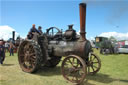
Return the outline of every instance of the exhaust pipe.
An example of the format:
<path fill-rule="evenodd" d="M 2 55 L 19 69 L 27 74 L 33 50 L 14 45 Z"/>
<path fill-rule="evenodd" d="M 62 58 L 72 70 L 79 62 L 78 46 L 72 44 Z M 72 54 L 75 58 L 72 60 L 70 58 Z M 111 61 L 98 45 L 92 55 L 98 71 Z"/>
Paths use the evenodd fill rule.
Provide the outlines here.
<path fill-rule="evenodd" d="M 12 31 L 12 38 L 14 42 L 15 40 L 15 31 Z"/>
<path fill-rule="evenodd" d="M 73 29 L 73 24 L 69 25 L 68 24 L 69 29 Z"/>
<path fill-rule="evenodd" d="M 86 35 L 84 34 L 86 34 L 85 30 L 86 16 L 86 3 L 81 3 L 79 4 L 80 14 L 80 41 L 85 41 L 86 39 Z"/>

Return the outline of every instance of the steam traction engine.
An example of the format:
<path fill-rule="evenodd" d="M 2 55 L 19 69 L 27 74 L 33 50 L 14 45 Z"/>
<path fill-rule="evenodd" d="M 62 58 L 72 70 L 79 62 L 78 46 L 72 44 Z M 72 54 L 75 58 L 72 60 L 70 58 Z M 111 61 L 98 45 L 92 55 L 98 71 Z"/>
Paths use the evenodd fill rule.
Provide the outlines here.
<path fill-rule="evenodd" d="M 80 37 L 78 37 L 74 29 L 73 31 L 73 25 L 69 25 L 69 29 L 64 33 L 60 32 L 62 31 L 55 27 L 50 27 L 45 34 L 40 35 L 36 34 L 35 33 L 32 39 L 30 39 L 24 40 L 20 45 L 19 47 L 18 56 L 19 63 L 22 70 L 29 73 L 32 73 L 36 71 L 41 67 L 39 66 L 45 66 L 50 68 L 51 67 L 55 67 L 60 61 L 62 56 L 65 57 L 63 61 L 62 62 L 61 68 L 63 77 L 67 80 L 73 83 L 79 84 L 80 83 L 84 80 L 87 74 L 94 74 L 99 71 L 99 70 L 101 66 L 101 62 L 99 58 L 95 55 L 92 52 L 91 44 L 90 43 L 85 37 L 85 28 L 86 4 L 82 3 L 80 5 Z M 56 34 L 55 32 L 56 30 Z"/>

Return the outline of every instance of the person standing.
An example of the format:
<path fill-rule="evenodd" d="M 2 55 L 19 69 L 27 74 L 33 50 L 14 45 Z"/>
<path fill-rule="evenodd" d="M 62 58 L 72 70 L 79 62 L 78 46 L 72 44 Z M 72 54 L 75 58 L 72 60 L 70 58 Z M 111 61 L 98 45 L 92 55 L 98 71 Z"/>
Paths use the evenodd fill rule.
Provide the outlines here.
<path fill-rule="evenodd" d="M 2 40 L 0 40 L 0 64 L 3 64 L 3 62 L 5 58 L 5 54 L 4 41 Z"/>
<path fill-rule="evenodd" d="M 11 41 L 10 44 L 10 57 L 11 55 L 14 56 L 14 45 Z"/>
<path fill-rule="evenodd" d="M 5 52 L 10 52 L 8 51 L 9 43 L 7 42 L 5 42 Z"/>

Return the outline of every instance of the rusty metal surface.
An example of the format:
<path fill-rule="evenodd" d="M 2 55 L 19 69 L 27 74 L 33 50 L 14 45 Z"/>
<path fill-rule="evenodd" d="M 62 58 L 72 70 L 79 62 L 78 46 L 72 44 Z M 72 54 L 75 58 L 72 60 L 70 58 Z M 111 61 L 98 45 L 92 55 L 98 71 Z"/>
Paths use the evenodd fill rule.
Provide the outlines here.
<path fill-rule="evenodd" d="M 86 41 L 82 42 L 77 42 L 74 47 L 74 54 L 79 56 L 85 59 L 86 58 L 87 58 L 89 53 L 91 50 L 92 49 L 91 44 L 87 39 Z"/>
<path fill-rule="evenodd" d="M 78 57 L 80 56 L 72 55 L 70 55 L 64 59 L 62 63 L 61 69 L 63 77 L 67 80 L 75 84 L 80 84 L 85 78 L 87 73 L 86 70 L 86 65 L 82 58 Z"/>
<path fill-rule="evenodd" d="M 64 35 L 66 38 L 66 40 L 72 40 L 73 38 L 74 32 L 70 30 L 67 30 Z"/>
<path fill-rule="evenodd" d="M 92 50 L 91 45 L 89 41 L 80 42 L 78 41 L 74 41 L 70 42 L 72 41 L 68 42 L 63 41 L 57 42 L 58 41 L 54 42 L 50 41 L 49 49 L 50 47 L 50 49 L 53 48 L 53 51 L 50 51 L 54 53 L 50 53 L 56 56 L 64 56 L 73 55 L 77 55 L 83 58 L 87 58 L 89 53 L 91 50 L 91 48 Z"/>
<path fill-rule="evenodd" d="M 86 41 L 82 42 L 77 42 L 74 47 L 74 53 L 79 56 L 81 57 L 85 57 L 85 53 L 86 49 L 85 51 Z"/>
<path fill-rule="evenodd" d="M 85 3 L 81 3 L 79 4 L 80 14 L 80 41 L 85 41 L 86 40 L 85 33 L 86 35 L 85 28 L 86 18 L 85 20 L 86 16 L 86 4 Z"/>
<path fill-rule="evenodd" d="M 75 41 L 76 39 L 76 32 L 73 28 L 73 25 L 68 25 L 69 29 L 68 27 L 68 30 L 65 31 L 64 36 L 67 41 Z"/>

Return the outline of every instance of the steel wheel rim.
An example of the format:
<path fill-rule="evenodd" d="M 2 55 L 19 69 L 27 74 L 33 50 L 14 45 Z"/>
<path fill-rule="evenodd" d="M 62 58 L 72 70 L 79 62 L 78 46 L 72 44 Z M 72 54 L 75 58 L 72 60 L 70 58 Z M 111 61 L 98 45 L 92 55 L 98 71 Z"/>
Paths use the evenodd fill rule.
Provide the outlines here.
<path fill-rule="evenodd" d="M 88 72 L 87 70 L 88 74 L 94 74 L 98 72 L 100 70 L 101 66 L 101 61 L 98 56 L 94 55 L 96 54 L 91 54 L 91 57 L 90 55 L 88 63 L 87 66 L 88 64 L 87 68 Z"/>
<path fill-rule="evenodd" d="M 85 78 L 86 74 L 86 67 L 85 63 L 82 58 L 81 58 L 78 56 L 75 55 L 71 55 L 67 57 L 63 60 L 62 65 L 62 74 L 65 79 L 71 82 L 76 84 L 80 84 Z M 68 69 L 67 67 L 68 65 Z M 66 72 L 67 70 L 67 74 Z M 78 75 L 79 73 L 79 77 Z"/>
<path fill-rule="evenodd" d="M 36 51 L 35 51 L 33 46 L 30 42 L 26 41 L 26 42 L 22 44 L 22 46 L 19 50 L 18 57 L 19 55 L 19 62 L 21 67 L 23 71 L 27 72 L 31 72 L 35 69 L 36 65 L 36 59 L 37 61 L 36 55 Z"/>

